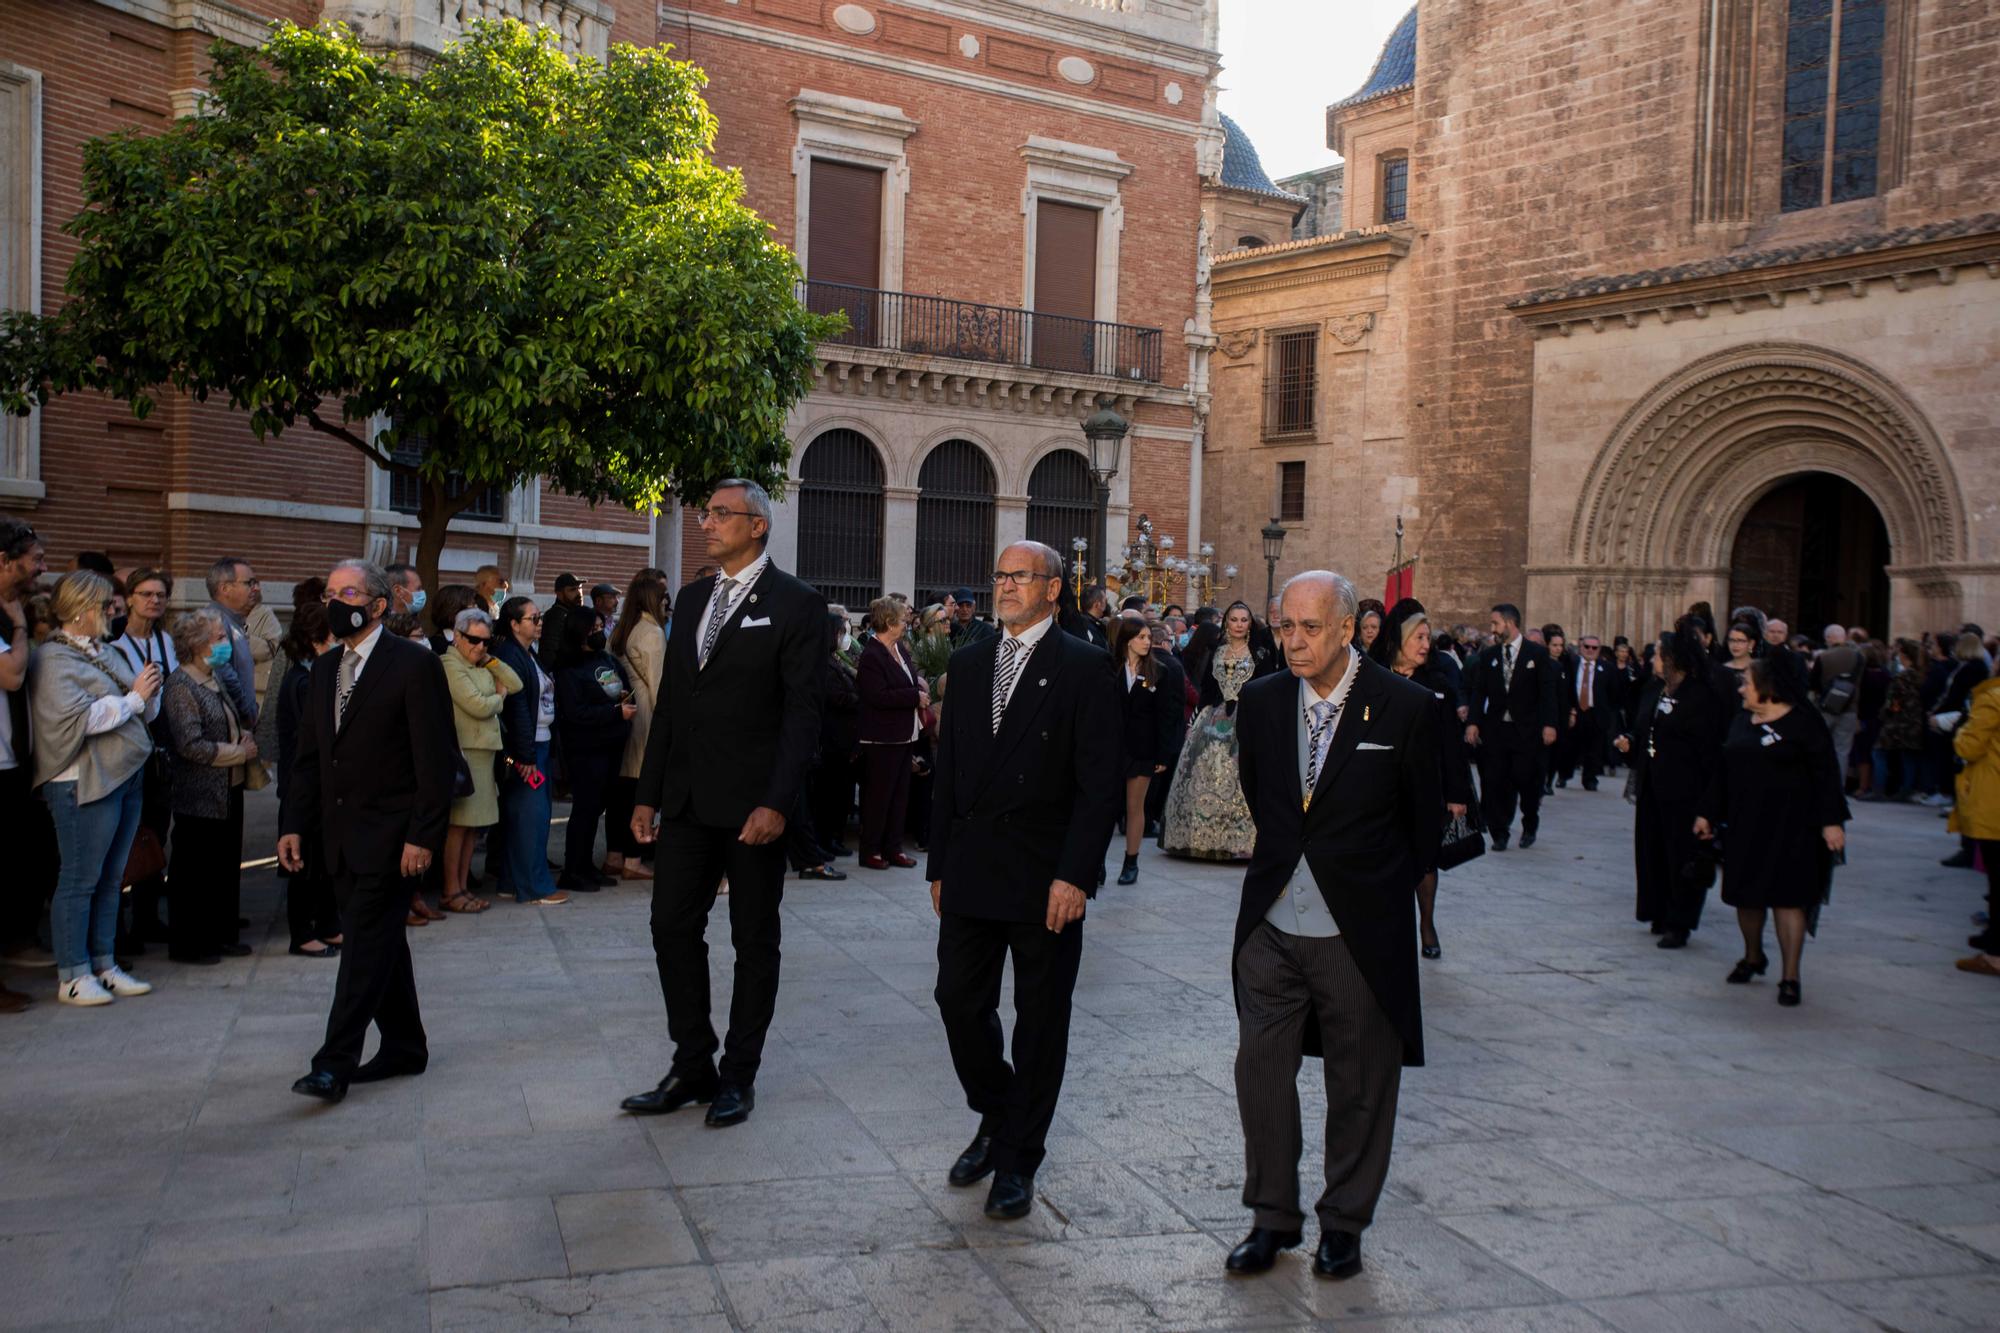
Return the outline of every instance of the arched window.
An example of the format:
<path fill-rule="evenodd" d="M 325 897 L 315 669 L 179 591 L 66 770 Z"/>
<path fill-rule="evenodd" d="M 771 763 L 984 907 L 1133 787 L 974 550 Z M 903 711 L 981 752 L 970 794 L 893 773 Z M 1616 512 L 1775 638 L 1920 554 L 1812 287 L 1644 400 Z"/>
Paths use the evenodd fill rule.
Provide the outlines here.
<path fill-rule="evenodd" d="M 1781 209 L 1788 212 L 1875 195 L 1877 186 L 1887 30 L 1886 0 L 1790 0 L 1787 23 Z"/>
<path fill-rule="evenodd" d="M 951 439 L 936 446 L 925 459 L 920 471 L 916 542 L 916 597 L 921 601 L 935 600 L 939 594 L 961 587 L 972 591 L 982 610 L 990 609 L 990 582 L 995 556 L 995 472 L 983 451 L 969 440 Z"/>
<path fill-rule="evenodd" d="M 817 436 L 801 455 L 798 499 L 798 576 L 830 600 L 857 611 L 881 595 L 884 513 L 884 470 L 875 448 L 864 436 L 850 429 L 832 429 Z"/>
<path fill-rule="evenodd" d="M 1079 537 L 1095 542 L 1096 489 L 1085 457 L 1078 451 L 1063 449 L 1049 453 L 1036 464 L 1028 483 L 1027 537 L 1056 549 L 1066 565 L 1074 558 L 1073 540 Z"/>
<path fill-rule="evenodd" d="M 1243 235 L 1238 237 L 1237 248 L 1247 249 L 1264 247 L 1267 243 L 1262 237 L 1254 235 Z"/>

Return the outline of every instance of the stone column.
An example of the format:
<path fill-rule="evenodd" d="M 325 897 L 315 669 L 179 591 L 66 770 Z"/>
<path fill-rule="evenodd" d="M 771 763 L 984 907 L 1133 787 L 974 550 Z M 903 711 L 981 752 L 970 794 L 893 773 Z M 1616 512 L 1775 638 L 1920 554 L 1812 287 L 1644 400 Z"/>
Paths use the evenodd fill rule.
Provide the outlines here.
<path fill-rule="evenodd" d="M 900 591 L 912 597 L 917 596 L 915 584 L 916 534 L 919 488 L 890 486 L 884 489 L 883 589 L 885 593 Z"/>
<path fill-rule="evenodd" d="M 996 495 L 995 500 L 995 555 L 1009 545 L 1027 538 L 1027 511 L 1029 500 L 1026 495 Z M 1062 553 L 1066 562 L 1068 558 L 1067 553 Z"/>
<path fill-rule="evenodd" d="M 767 551 L 778 567 L 788 572 L 796 573 L 798 545 L 798 508 L 793 502 L 797 495 L 796 487 L 788 488 L 784 499 L 773 499 L 773 515 Z"/>

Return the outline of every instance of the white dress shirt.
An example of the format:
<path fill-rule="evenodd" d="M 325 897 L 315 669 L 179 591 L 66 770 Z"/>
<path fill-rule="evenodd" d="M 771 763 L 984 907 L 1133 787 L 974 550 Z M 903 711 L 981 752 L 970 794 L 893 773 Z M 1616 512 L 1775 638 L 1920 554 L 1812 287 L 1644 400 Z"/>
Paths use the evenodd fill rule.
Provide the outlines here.
<path fill-rule="evenodd" d="M 1009 705 L 1025 674 L 1027 661 L 1031 658 L 1039 643 L 1055 624 L 1055 618 L 1052 614 L 1016 634 L 1011 628 L 1005 631 L 1005 637 L 1019 639 L 1020 646 L 1017 652 L 1020 662 L 1008 687 L 1007 701 Z M 1000 637 L 996 636 L 996 664 L 997 668 Z"/>
<path fill-rule="evenodd" d="M 1272 905 L 1265 919 L 1283 933 L 1307 937 L 1329 937 L 1341 934 L 1305 856 L 1301 855 L 1285 890 Z M 1310 709 L 1314 703 L 1329 699 L 1338 709 L 1325 733 L 1317 769 L 1320 780 L 1324 780 L 1325 755 L 1331 752 L 1333 737 L 1344 719 L 1346 700 L 1359 670 L 1359 655 L 1350 644 L 1348 666 L 1331 693 L 1323 696 L 1303 677 L 1299 682 L 1299 703 L 1295 721 L 1298 726 L 1301 786 L 1310 763 Z"/>

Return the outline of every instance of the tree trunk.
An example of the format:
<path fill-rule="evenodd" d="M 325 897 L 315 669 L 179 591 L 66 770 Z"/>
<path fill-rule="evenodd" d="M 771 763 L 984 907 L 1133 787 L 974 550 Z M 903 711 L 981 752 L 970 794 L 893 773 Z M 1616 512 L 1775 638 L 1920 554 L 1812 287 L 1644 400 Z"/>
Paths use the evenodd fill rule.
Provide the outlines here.
<path fill-rule="evenodd" d="M 421 493 L 418 516 L 420 526 L 415 564 L 424 588 L 431 599 L 435 599 L 439 585 L 439 562 L 446 543 L 450 521 L 471 504 L 478 494 L 477 488 L 466 487 L 457 498 L 450 495 L 445 481 L 426 476 L 421 479 Z"/>

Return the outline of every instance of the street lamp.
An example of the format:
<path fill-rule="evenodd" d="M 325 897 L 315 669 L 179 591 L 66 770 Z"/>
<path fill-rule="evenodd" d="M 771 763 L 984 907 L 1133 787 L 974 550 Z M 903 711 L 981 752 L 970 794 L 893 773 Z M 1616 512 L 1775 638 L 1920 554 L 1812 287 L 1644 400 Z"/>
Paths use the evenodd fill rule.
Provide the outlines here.
<path fill-rule="evenodd" d="M 1083 420 L 1081 428 L 1088 442 L 1090 470 L 1097 486 L 1097 537 L 1092 554 L 1093 569 L 1098 580 L 1103 580 L 1105 553 L 1108 548 L 1108 509 L 1112 482 L 1119 470 L 1122 446 L 1131 424 L 1114 409 L 1115 397 L 1103 393 L 1096 398 L 1097 410 Z"/>
<path fill-rule="evenodd" d="M 1275 593 L 1275 570 L 1282 553 L 1286 530 L 1274 516 L 1261 532 L 1264 554 L 1267 564 L 1267 591 L 1266 602 L 1267 608 Z"/>

